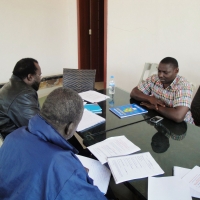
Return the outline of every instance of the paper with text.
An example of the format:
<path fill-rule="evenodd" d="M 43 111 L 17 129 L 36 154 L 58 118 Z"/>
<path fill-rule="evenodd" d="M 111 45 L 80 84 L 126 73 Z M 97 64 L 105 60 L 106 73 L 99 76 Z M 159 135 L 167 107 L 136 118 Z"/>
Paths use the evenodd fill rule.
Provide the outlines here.
<path fill-rule="evenodd" d="M 81 120 L 77 128 L 78 133 L 80 131 L 87 130 L 87 129 L 97 125 L 105 122 L 105 119 L 102 117 L 96 114 L 92 113 L 93 112 L 86 110 L 88 109 L 84 109 L 83 115 Z"/>
<path fill-rule="evenodd" d="M 171 177 L 149 177 L 148 180 L 148 200 L 192 200 L 190 193 L 189 186 L 188 184 L 181 179 L 177 177 L 173 176 L 169 176 Z"/>
<path fill-rule="evenodd" d="M 107 162 L 107 158 L 110 157 L 125 155 L 129 154 L 134 153 L 140 150 L 140 148 L 134 144 L 124 136 L 118 136 L 114 137 L 111 137 L 101 142 L 100 142 L 88 147 L 88 148 L 99 161 L 103 164 Z"/>
<path fill-rule="evenodd" d="M 77 156 L 82 164 L 83 164 L 83 166 L 89 169 L 89 174 L 88 172 L 89 177 L 93 179 L 93 184 L 97 186 L 102 193 L 106 194 L 108 187 L 110 179 L 111 173 L 109 169 L 105 166 L 100 163 L 99 161 L 85 157 L 78 155 Z"/>
<path fill-rule="evenodd" d="M 189 171 L 191 172 L 188 172 L 185 176 L 184 175 L 182 179 L 187 182 L 188 182 L 191 188 L 200 193 L 200 168 L 199 166 L 195 166 L 194 168 Z"/>
<path fill-rule="evenodd" d="M 92 90 L 90 90 L 88 91 L 79 93 L 79 94 L 83 100 L 84 99 L 86 101 L 93 103 L 95 103 L 103 101 L 110 97 L 106 95 L 100 93 Z"/>
<path fill-rule="evenodd" d="M 176 177 L 182 178 L 188 173 L 192 170 L 191 169 L 175 166 L 174 166 L 174 176 L 178 176 Z M 200 198 L 200 192 L 197 191 L 190 187 L 190 193 L 192 197 Z"/>
<path fill-rule="evenodd" d="M 116 183 L 119 183 L 130 180 L 135 179 L 143 178 L 151 176 L 159 175 L 164 173 L 164 172 L 157 163 L 148 151 L 147 153 L 134 154 L 132 155 L 109 158 L 108 159 L 108 164 L 111 170 L 111 171 Z"/>

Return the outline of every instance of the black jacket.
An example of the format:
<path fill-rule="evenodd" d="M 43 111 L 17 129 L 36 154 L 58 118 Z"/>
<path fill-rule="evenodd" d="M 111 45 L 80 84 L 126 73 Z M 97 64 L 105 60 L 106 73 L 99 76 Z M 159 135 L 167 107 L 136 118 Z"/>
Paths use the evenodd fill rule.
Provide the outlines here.
<path fill-rule="evenodd" d="M 9 82 L 4 85 L 0 90 L 0 132 L 4 138 L 11 132 L 18 128 L 19 127 L 28 125 L 28 121 L 29 119 L 40 111 L 37 92 L 34 89 L 16 76 L 12 75 L 12 76 Z"/>

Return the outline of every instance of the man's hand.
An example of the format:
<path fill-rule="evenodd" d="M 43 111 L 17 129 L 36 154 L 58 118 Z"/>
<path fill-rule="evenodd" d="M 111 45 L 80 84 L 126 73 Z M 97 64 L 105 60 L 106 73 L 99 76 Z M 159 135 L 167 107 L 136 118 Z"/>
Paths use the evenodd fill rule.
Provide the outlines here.
<path fill-rule="evenodd" d="M 149 96 L 149 99 L 148 100 L 150 104 L 154 105 L 156 110 L 158 110 L 158 106 L 166 107 L 165 106 L 164 102 L 160 101 L 162 100 L 157 99 L 153 96 Z"/>
<path fill-rule="evenodd" d="M 156 110 L 158 110 L 158 106 L 165 107 L 164 101 L 163 103 L 161 100 L 157 99 L 153 96 L 150 96 L 145 94 L 136 87 L 134 89 L 133 87 L 132 93 L 131 91 L 130 97 L 135 99 L 136 100 L 143 102 L 148 102 L 153 105 L 155 106 Z"/>
<path fill-rule="evenodd" d="M 145 102 L 141 102 L 140 105 L 142 105 L 148 108 L 149 109 L 154 110 L 158 110 L 158 108 L 153 104 Z"/>

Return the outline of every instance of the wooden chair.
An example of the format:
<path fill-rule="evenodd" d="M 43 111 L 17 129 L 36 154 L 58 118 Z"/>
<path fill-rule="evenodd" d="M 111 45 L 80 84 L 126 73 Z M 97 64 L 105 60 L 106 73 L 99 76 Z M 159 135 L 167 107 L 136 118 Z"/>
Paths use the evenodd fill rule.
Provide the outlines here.
<path fill-rule="evenodd" d="M 145 63 L 143 71 L 140 79 L 139 84 L 141 82 L 150 76 L 154 74 L 158 74 L 157 73 L 158 64 L 154 63 Z"/>
<path fill-rule="evenodd" d="M 191 107 L 191 111 L 193 119 L 194 119 L 195 125 L 200 126 L 200 87 L 199 87 L 192 101 Z"/>
<path fill-rule="evenodd" d="M 72 69 L 64 68 L 63 71 L 63 87 L 65 88 L 69 88 L 74 90 L 79 93 L 80 92 L 82 92 L 90 90 L 94 90 L 95 88 L 95 82 L 96 70 L 84 69 Z"/>

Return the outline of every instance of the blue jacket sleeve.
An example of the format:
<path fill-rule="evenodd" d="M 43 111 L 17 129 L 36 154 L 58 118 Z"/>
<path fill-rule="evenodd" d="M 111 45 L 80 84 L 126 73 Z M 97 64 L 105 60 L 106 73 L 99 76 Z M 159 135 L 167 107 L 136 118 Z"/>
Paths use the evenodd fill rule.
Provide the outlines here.
<path fill-rule="evenodd" d="M 83 200 L 105 200 L 107 199 L 103 194 L 96 186 L 92 185 L 88 179 L 88 178 L 91 179 L 88 176 L 86 177 L 82 170 L 76 170 L 72 175 L 65 183 L 62 188 L 57 197 L 56 200 L 65 200 L 63 199 L 78 200 L 76 199 Z"/>

